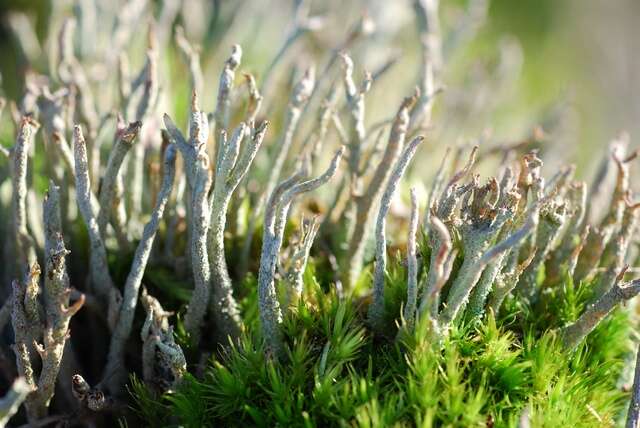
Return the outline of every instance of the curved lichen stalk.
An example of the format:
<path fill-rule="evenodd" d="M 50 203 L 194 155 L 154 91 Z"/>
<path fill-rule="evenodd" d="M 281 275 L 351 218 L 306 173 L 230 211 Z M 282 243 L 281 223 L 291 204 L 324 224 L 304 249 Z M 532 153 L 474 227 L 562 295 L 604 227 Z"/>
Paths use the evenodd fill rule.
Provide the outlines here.
<path fill-rule="evenodd" d="M 99 199 L 100 210 L 97 217 L 97 221 L 102 239 L 105 239 L 107 225 L 113 211 L 113 202 L 115 194 L 118 177 L 126 155 L 131 148 L 139 133 L 142 123 L 138 121 L 129 124 L 127 128 L 123 129 L 118 132 L 116 141 L 108 159 L 106 171 L 101 183 L 98 201 Z"/>
<path fill-rule="evenodd" d="M 243 244 L 241 258 L 240 262 L 241 266 L 240 271 L 244 274 L 247 270 L 247 266 L 255 229 L 259 216 L 264 210 L 267 199 L 272 192 L 279 180 L 284 166 L 295 136 L 303 110 L 309 98 L 313 92 L 315 84 L 315 72 L 313 66 L 305 71 L 303 76 L 293 89 L 287 106 L 282 133 L 279 137 L 271 161 L 267 179 L 263 193 L 258 198 L 256 203 L 252 208 L 248 224 L 247 232 Z"/>
<path fill-rule="evenodd" d="M 290 205 L 294 198 L 299 194 L 311 191 L 328 182 L 335 174 L 339 163 L 344 153 L 343 147 L 336 154 L 327 170 L 317 178 L 305 181 L 301 181 L 306 174 L 305 166 L 288 179 L 280 183 L 273 191 L 269 199 L 265 213 L 263 237 L 263 242 L 258 279 L 258 290 L 260 321 L 262 333 L 267 346 L 267 352 L 279 358 L 283 355 L 282 333 L 281 331 L 282 315 L 275 288 L 275 275 L 279 252 L 282 245 L 285 226 Z"/>

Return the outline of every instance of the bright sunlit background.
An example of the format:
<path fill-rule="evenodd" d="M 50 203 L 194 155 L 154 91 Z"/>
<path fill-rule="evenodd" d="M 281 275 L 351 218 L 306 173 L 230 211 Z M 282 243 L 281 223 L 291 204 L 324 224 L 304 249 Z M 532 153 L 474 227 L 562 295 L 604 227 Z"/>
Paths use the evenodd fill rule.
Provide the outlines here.
<path fill-rule="evenodd" d="M 444 66 L 438 83 L 445 88 L 435 106 L 434 119 L 429 132 L 431 150 L 424 150 L 423 159 L 440 159 L 446 144 L 501 144 L 526 139 L 538 124 L 549 134 L 549 142 L 542 150 L 552 162 L 576 162 L 579 174 L 588 178 L 608 141 L 622 130 L 627 130 L 633 139 L 640 131 L 640 57 L 637 46 L 640 2 L 633 0 L 519 0 L 442 0 L 440 10 Z M 311 3 L 311 15 L 324 17 L 322 28 L 302 36 L 275 72 L 282 92 L 267 96 L 287 96 L 291 80 L 312 63 L 321 71 L 330 54 L 365 12 L 373 21 L 376 30 L 369 37 L 350 47 L 356 66 L 356 76 L 361 76 L 362 68 L 375 71 L 388 61 L 397 58 L 390 69 L 377 80 L 367 98 L 367 125 L 371 126 L 390 117 L 403 97 L 409 94 L 416 82 L 420 49 L 411 0 L 370 0 L 366 1 L 316 0 Z M 259 78 L 282 44 L 293 24 L 293 0 L 185 0 L 175 22 L 183 25 L 189 38 L 202 43 L 202 60 L 205 71 L 205 109 L 213 110 L 218 72 L 231 44 L 239 43 L 244 47 L 243 69 L 252 71 Z M 46 1 L 4 0 L 0 6 L 0 53 L 1 90 L 8 99 L 17 99 L 23 90 L 25 71 L 30 68 L 46 72 L 45 52 L 56 47 L 43 43 L 55 23 L 47 20 L 52 5 Z M 164 58 L 164 107 L 185 121 L 189 87 L 184 66 L 175 52 L 167 52 Z M 108 13 L 86 18 L 79 31 L 85 35 L 79 49 L 81 56 L 87 58 L 118 54 L 110 51 L 112 41 L 99 38 L 108 31 L 96 31 L 92 28 L 112 28 Z M 132 67 L 142 63 L 147 25 L 143 23 L 127 48 Z M 82 13 L 84 0 L 74 2 L 56 1 L 57 13 Z M 158 28 L 161 38 L 171 34 L 170 28 Z M 91 75 L 95 80 L 103 79 L 97 66 Z M 119 1 L 101 2 L 117 10 Z M 159 11 L 164 2 L 156 1 L 154 5 Z"/>

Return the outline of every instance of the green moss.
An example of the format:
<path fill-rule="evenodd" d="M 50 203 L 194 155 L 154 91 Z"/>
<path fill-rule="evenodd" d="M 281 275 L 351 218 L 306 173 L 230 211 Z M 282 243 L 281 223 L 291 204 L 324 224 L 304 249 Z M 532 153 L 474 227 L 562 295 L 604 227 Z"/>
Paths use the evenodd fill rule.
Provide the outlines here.
<path fill-rule="evenodd" d="M 432 342 L 427 322 L 420 323 L 414 332 L 401 331 L 401 340 L 397 341 L 397 322 L 406 288 L 404 268 L 398 258 L 392 258 L 388 272 L 385 302 L 389 317 L 385 337 L 373 337 L 367 327 L 360 297 L 349 296 L 339 299 L 333 291 L 323 290 L 313 273 L 317 267 L 311 262 L 305 275 L 306 289 L 303 301 L 286 314 L 283 324 L 287 358 L 282 362 L 265 356 L 257 315 L 254 278 L 248 279 L 241 289 L 251 290 L 241 302 L 247 329 L 240 342 L 223 355 L 212 358 L 202 380 L 189 376 L 178 390 L 155 399 L 140 382 L 134 381 L 131 390 L 140 419 L 152 426 L 362 426 L 379 426 L 506 427 L 517 426 L 520 415 L 527 409 L 533 426 L 610 426 L 625 407 L 626 395 L 616 387 L 628 349 L 628 315 L 622 310 L 617 311 L 594 331 L 574 354 L 566 354 L 557 338 L 554 329 L 575 318 L 589 297 L 582 287 L 574 288 L 569 280 L 545 297 L 556 306 L 543 313 L 540 305 L 524 307 L 508 303 L 497 320 L 492 314 L 480 322 L 456 325 L 449 336 L 440 344 Z"/>

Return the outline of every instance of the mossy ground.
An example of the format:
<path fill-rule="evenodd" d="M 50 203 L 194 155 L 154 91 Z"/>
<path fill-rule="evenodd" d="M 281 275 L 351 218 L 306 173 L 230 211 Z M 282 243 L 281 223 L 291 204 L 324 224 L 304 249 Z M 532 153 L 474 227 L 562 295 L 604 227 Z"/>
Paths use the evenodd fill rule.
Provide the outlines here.
<path fill-rule="evenodd" d="M 556 335 L 555 329 L 575 319 L 589 299 L 591 284 L 574 285 L 569 281 L 555 285 L 535 306 L 526 306 L 509 299 L 497 318 L 490 314 L 472 324 L 460 321 L 441 344 L 430 341 L 429 326 L 423 322 L 412 333 L 399 328 L 401 306 L 406 295 L 406 273 L 399 257 L 391 262 L 386 284 L 387 334 L 383 337 L 373 337 L 366 324 L 366 299 L 352 295 L 339 298 L 318 283 L 315 264 L 311 262 L 306 272 L 304 300 L 286 314 L 283 325 L 287 352 L 286 360 L 278 361 L 265 356 L 259 325 L 255 282 L 249 278 L 244 284 L 243 312 L 247 329 L 239 344 L 210 359 L 203 378 L 188 377 L 178 390 L 158 397 L 137 378 L 132 379 L 130 391 L 135 403 L 132 408 L 141 423 L 151 426 L 302 426 L 337 426 L 504 427 L 517 426 L 522 413 L 527 411 L 532 427 L 592 427 L 613 426 L 624 417 L 628 396 L 620 387 L 624 361 L 629 352 L 630 314 L 620 308 L 604 321 L 574 353 L 566 353 Z"/>

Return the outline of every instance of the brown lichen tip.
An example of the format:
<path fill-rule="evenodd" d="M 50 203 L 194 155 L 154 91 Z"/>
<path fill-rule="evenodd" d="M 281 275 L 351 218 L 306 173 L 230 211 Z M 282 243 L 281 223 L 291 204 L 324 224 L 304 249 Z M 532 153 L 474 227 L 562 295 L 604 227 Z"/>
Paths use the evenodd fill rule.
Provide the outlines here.
<path fill-rule="evenodd" d="M 523 197 L 521 205 L 526 199 L 524 197 L 531 186 L 540 179 L 540 169 L 543 163 L 541 159 L 539 159 L 535 150 L 529 152 L 523 156 L 520 161 L 520 169 L 517 181 L 517 188 Z M 520 208 L 524 208 L 523 204 Z"/>
<path fill-rule="evenodd" d="M 479 145 L 475 145 L 472 149 L 467 162 L 464 167 L 453 176 L 448 183 L 447 187 L 451 187 L 467 175 L 472 168 L 475 163 L 477 154 L 479 149 Z"/>
<path fill-rule="evenodd" d="M 80 293 L 80 294 L 77 300 L 66 308 L 62 307 L 61 309 L 62 313 L 63 313 L 69 317 L 71 317 L 77 313 L 83 306 L 86 300 L 86 297 L 84 293 Z"/>
<path fill-rule="evenodd" d="M 124 142 L 130 144 L 135 140 L 139 133 L 142 126 L 142 121 L 135 121 L 130 123 L 126 128 L 120 129 L 117 132 L 119 140 L 120 138 Z"/>
<path fill-rule="evenodd" d="M 624 197 L 624 202 L 627 209 L 627 210 L 631 211 L 635 211 L 636 209 L 640 208 L 640 201 L 634 203 L 631 199 L 631 196 L 630 192 L 627 192 Z"/>
<path fill-rule="evenodd" d="M 260 100 L 264 97 L 260 94 L 256 83 L 255 78 L 252 73 L 242 72 L 244 79 L 245 77 L 245 82 L 248 88 L 250 96 L 254 99 L 256 100 Z"/>
<path fill-rule="evenodd" d="M 416 86 L 412 95 L 404 98 L 401 104 L 400 109 L 401 110 L 405 109 L 407 110 L 411 110 L 416 103 L 420 96 L 420 91 L 419 87 Z"/>

